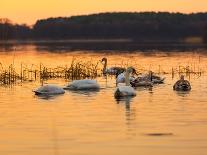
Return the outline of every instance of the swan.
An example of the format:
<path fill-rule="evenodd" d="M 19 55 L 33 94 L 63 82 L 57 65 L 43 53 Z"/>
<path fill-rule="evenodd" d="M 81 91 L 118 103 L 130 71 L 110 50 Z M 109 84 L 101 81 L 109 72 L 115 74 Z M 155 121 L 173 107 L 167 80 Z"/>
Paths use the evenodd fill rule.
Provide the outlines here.
<path fill-rule="evenodd" d="M 125 79 L 127 72 L 122 72 L 124 73 L 119 74 L 116 79 L 116 84 L 123 83 L 125 83 Z M 136 79 L 132 76 L 130 76 L 129 79 L 130 82 L 135 80 Z M 132 66 L 131 68 L 130 66 L 131 70 L 133 70 Z"/>
<path fill-rule="evenodd" d="M 34 90 L 36 96 L 37 95 L 49 95 L 64 94 L 65 93 L 64 89 L 58 86 L 54 85 L 46 85 L 42 86 L 36 90 Z"/>
<path fill-rule="evenodd" d="M 100 85 L 98 84 L 96 80 L 86 79 L 82 80 L 77 80 L 71 81 L 73 82 L 69 84 L 65 87 L 62 89 L 71 90 L 96 90 L 100 89 Z"/>
<path fill-rule="evenodd" d="M 116 89 L 114 94 L 115 98 L 130 96 L 136 96 L 136 93 L 134 88 L 130 86 L 129 74 L 132 73 L 132 68 L 128 67 L 130 68 L 127 68 L 125 75 L 125 84 L 127 85 L 119 85 Z"/>
<path fill-rule="evenodd" d="M 148 71 L 150 72 L 146 75 L 142 75 L 141 78 L 140 76 L 138 81 L 149 81 L 153 84 L 160 84 L 164 83 L 165 77 L 160 77 L 156 75 L 154 75 L 152 71 Z"/>
<path fill-rule="evenodd" d="M 137 78 L 130 82 L 131 86 L 136 87 L 144 87 L 142 86 L 147 87 L 153 87 L 153 82 L 148 79 L 144 79 L 141 77 L 137 77 Z"/>
<path fill-rule="evenodd" d="M 151 70 L 149 73 L 149 77 L 153 84 L 163 84 L 165 79 L 165 77 L 161 77 L 156 75 L 155 76 Z"/>
<path fill-rule="evenodd" d="M 191 90 L 191 86 L 189 81 L 185 80 L 184 81 L 184 77 L 185 76 L 181 75 L 180 80 L 179 80 L 174 84 L 173 89 L 177 91 L 190 91 Z"/>
<path fill-rule="evenodd" d="M 122 67 L 115 67 L 107 68 L 107 58 L 104 57 L 101 61 L 103 64 L 104 62 L 103 66 L 104 64 L 103 70 L 103 74 L 116 75 L 124 72 L 126 69 Z"/>

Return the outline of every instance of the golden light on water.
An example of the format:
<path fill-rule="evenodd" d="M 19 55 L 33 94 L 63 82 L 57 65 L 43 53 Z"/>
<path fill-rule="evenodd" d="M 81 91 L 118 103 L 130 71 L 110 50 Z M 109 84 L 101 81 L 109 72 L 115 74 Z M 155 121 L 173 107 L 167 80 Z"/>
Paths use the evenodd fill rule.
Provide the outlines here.
<path fill-rule="evenodd" d="M 164 84 L 160 85 L 155 85 L 152 90 L 145 88 L 136 88 L 137 96 L 131 99 L 126 99 L 119 101 L 115 99 L 113 94 L 116 87 L 114 78 L 110 77 L 107 80 L 101 76 L 97 80 L 103 89 L 97 92 L 66 91 L 65 94 L 48 98 L 36 97 L 32 91 L 41 85 L 38 81 L 28 82 L 11 86 L 1 86 L 0 89 L 1 98 L 0 103 L 0 131 L 1 135 L 0 144 L 0 153 L 18 155 L 33 155 L 42 154 L 49 155 L 88 154 L 112 155 L 117 154 L 124 155 L 128 154 L 135 155 L 139 153 L 143 155 L 153 154 L 158 155 L 169 154 L 167 155 L 184 154 L 192 155 L 205 153 L 207 151 L 206 142 L 207 137 L 206 134 L 206 111 L 207 107 L 206 102 L 206 74 L 201 76 L 193 75 L 189 78 L 192 85 L 192 91 L 185 93 L 177 93 L 171 89 L 178 77 L 172 78 L 171 74 L 166 74 L 166 80 Z M 35 46 L 23 47 L 15 51 L 10 50 L 5 52 L 0 52 L 0 62 L 4 65 L 14 63 L 15 67 L 19 67 L 22 62 L 26 65 L 37 64 L 42 63 L 49 67 L 63 66 L 70 63 L 73 57 L 80 59 L 98 61 L 104 57 L 108 58 L 109 66 L 119 65 L 122 61 L 143 67 L 148 70 L 150 68 L 157 72 L 159 64 L 166 71 L 176 65 L 195 65 L 206 69 L 207 63 L 207 57 L 204 53 L 195 51 L 185 51 L 185 53 L 173 53 L 157 51 L 153 53 L 148 52 L 122 53 L 117 54 L 85 51 L 70 51 L 59 53 L 51 52 L 44 50 L 39 52 Z M 64 79 L 54 79 L 46 81 L 46 83 L 63 86 L 69 82 Z M 150 136 L 157 133 L 166 133 L 166 136 Z"/>
<path fill-rule="evenodd" d="M 206 102 L 207 86 L 207 77 L 206 73 L 207 63 L 207 51 L 204 45 L 200 45 L 202 41 L 201 36 L 189 36 L 184 40 L 185 44 L 174 43 L 170 46 L 167 40 L 163 42 L 161 51 L 153 47 L 159 46 L 159 42 L 153 43 L 152 49 L 148 50 L 148 44 L 143 43 L 137 51 L 126 50 L 121 41 L 128 43 L 128 39 L 117 40 L 122 50 L 113 50 L 113 43 L 109 40 L 98 40 L 91 44 L 90 40 L 77 42 L 73 40 L 67 41 L 60 40 L 56 42 L 44 41 L 37 42 L 7 41 L 0 43 L 0 135 L 0 154 L 5 155 L 99 155 L 129 155 L 147 155 L 151 154 L 158 155 L 204 155 L 207 151 L 207 106 Z M 0 18 L 8 18 L 15 23 L 25 23 L 32 25 L 39 19 L 63 16 L 81 15 L 104 12 L 129 12 L 152 11 L 183 12 L 182 13 L 207 12 L 207 0 L 0 0 Z M 108 59 L 108 67 L 118 66 L 123 67 L 133 66 L 141 76 L 152 71 L 165 79 L 164 84 L 155 84 L 151 87 L 135 87 L 137 97 L 118 99 L 113 96 L 117 87 L 115 76 L 102 76 L 103 66 L 100 60 L 104 57 Z M 80 73 L 81 66 L 85 66 L 84 78 L 95 78 L 102 89 L 94 91 L 78 91 L 66 90 L 64 95 L 40 96 L 34 94 L 34 90 L 42 85 L 51 84 L 63 87 L 69 84 L 75 78 L 66 77 L 71 73 L 76 72 Z M 175 92 L 172 87 L 182 73 L 191 84 L 192 90 L 188 92 Z M 109 45 L 103 45 L 106 51 L 98 50 L 101 42 L 109 41 Z M 79 61 L 78 69 L 73 69 L 73 60 Z M 8 31 L 2 34 L 2 38 L 7 40 Z M 137 42 L 132 42 L 129 47 L 139 46 Z M 194 49 L 198 43 L 202 48 Z M 93 76 L 88 76 L 94 70 Z M 94 65 L 87 65 L 88 61 Z M 76 49 L 76 44 L 81 46 Z M 186 48 L 189 44 L 191 48 Z M 2 25 L 3 33 L 5 30 Z"/>
<path fill-rule="evenodd" d="M 159 11 L 180 12 L 188 13 L 195 12 L 203 12 L 207 11 L 207 1 L 205 0 L 158 0 L 119 0 L 121 1 L 115 0 L 83 0 L 85 1 L 79 0 L 47 0 L 29 0 L 31 1 L 25 0 L 0 0 L 0 17 L 8 18 L 15 22 L 21 23 L 34 24 L 37 19 L 47 18 L 50 17 L 67 16 L 85 14 L 97 13 L 102 12 L 109 12 L 128 11 L 132 12 L 137 11 L 135 12 L 144 11 Z"/>

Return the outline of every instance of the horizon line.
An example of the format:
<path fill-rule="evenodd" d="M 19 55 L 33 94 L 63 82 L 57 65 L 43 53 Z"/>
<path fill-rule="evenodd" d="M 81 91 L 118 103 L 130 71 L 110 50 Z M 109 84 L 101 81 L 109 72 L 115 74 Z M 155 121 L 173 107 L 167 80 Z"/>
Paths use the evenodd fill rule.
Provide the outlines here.
<path fill-rule="evenodd" d="M 25 22 L 21 23 L 16 22 L 10 19 L 11 18 L 4 17 L 0 17 L 0 19 L 8 19 L 11 23 L 15 25 L 15 24 L 20 25 L 25 25 L 31 27 L 32 27 L 38 22 L 36 21 L 49 19 L 56 18 L 68 18 L 75 17 L 84 16 L 97 15 L 101 14 L 114 13 L 163 13 L 178 14 L 189 15 L 193 14 L 197 14 L 201 13 L 202 14 L 206 14 L 207 12 L 207 11 L 198 11 L 192 12 L 186 13 L 188 12 L 174 11 L 112 11 L 110 12 L 97 12 L 91 13 L 79 14 L 67 16 L 52 16 L 44 18 L 40 18 L 36 20 L 33 24 L 29 24 Z"/>

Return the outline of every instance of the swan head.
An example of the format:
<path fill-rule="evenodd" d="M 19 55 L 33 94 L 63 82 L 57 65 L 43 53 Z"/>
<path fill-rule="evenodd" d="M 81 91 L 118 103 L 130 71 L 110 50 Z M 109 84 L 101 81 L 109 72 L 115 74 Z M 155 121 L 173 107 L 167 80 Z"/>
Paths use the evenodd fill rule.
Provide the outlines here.
<path fill-rule="evenodd" d="M 127 71 L 128 70 L 129 75 L 130 73 L 134 75 L 138 75 L 138 73 L 137 73 L 135 68 L 133 67 L 129 67 L 125 70 Z"/>
<path fill-rule="evenodd" d="M 107 58 L 103 57 L 105 58 L 102 58 L 101 62 L 103 66 L 103 74 L 106 74 L 107 73 L 106 69 L 107 71 Z"/>
<path fill-rule="evenodd" d="M 102 58 L 101 62 L 107 62 L 107 58 L 103 57 L 105 58 Z"/>
<path fill-rule="evenodd" d="M 126 70 L 125 77 L 125 81 L 127 87 L 128 85 L 129 87 L 130 83 L 129 77 L 132 72 L 133 74 L 133 67 L 128 67 Z"/>
<path fill-rule="evenodd" d="M 184 75 L 181 75 L 180 80 L 184 80 Z"/>
<path fill-rule="evenodd" d="M 136 70 L 132 67 L 128 67 L 126 70 L 126 72 L 130 74 L 130 73 L 134 73 L 134 70 Z"/>

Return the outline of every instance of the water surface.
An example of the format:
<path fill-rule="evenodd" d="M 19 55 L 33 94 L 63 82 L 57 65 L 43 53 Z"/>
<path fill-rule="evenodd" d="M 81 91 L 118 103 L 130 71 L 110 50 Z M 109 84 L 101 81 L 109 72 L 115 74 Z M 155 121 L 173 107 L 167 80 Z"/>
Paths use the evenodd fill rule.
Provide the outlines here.
<path fill-rule="evenodd" d="M 136 88 L 137 96 L 133 98 L 127 98 L 117 101 L 113 95 L 115 88 L 115 79 L 111 77 L 106 78 L 102 77 L 96 78 L 102 88 L 99 92 L 68 91 L 63 95 L 47 97 L 38 97 L 31 91 L 40 86 L 40 81 L 19 84 L 12 86 L 0 86 L 0 92 L 1 96 L 0 105 L 0 154 L 5 155 L 94 155 L 112 155 L 116 154 L 123 155 L 129 154 L 133 155 L 138 154 L 146 155 L 150 154 L 159 155 L 173 155 L 178 154 L 182 155 L 186 154 L 191 155 L 204 155 L 207 151 L 207 104 L 206 100 L 207 88 L 207 77 L 204 72 L 201 76 L 193 75 L 187 78 L 192 83 L 192 91 L 188 93 L 178 93 L 172 90 L 172 86 L 179 76 L 177 74 L 173 79 L 171 74 L 162 75 L 166 77 L 165 84 L 155 86 L 151 89 L 145 88 Z M 13 49 L 14 48 L 5 50 L 0 53 L 0 61 L 4 68 L 12 63 L 18 68 L 22 62 L 26 66 L 38 67 L 41 62 L 46 66 L 51 67 L 70 65 L 71 61 L 74 57 L 79 60 L 92 61 L 97 61 L 107 56 L 109 62 L 108 66 L 125 66 L 133 65 L 141 71 L 145 71 L 150 69 L 157 72 L 170 72 L 173 66 L 175 68 L 181 65 L 185 66 L 188 65 L 196 70 L 206 71 L 207 63 L 207 56 L 204 51 L 200 52 L 199 50 L 178 52 L 157 51 L 149 52 L 138 51 L 132 52 L 103 51 L 101 52 L 79 50 L 81 51 L 51 52 L 44 50 L 39 51 L 37 46 L 26 45 Z M 56 84 L 63 86 L 68 82 L 63 79 L 53 79 L 45 82 Z"/>

